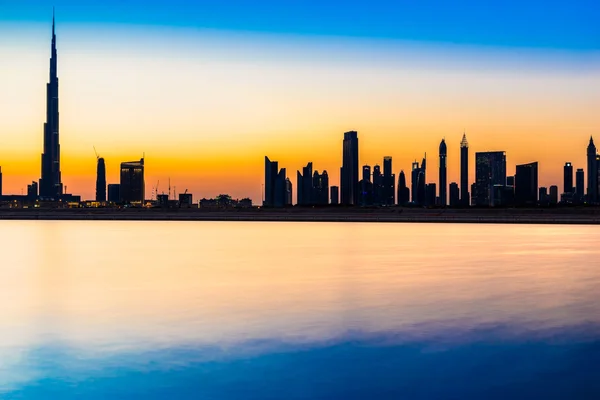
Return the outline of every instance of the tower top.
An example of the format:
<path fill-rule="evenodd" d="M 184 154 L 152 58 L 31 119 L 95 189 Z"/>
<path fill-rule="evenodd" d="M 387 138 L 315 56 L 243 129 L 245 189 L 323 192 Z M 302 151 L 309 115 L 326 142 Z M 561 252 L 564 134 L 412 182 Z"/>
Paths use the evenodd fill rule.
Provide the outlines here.
<path fill-rule="evenodd" d="M 466 136 L 466 133 L 463 133 L 463 136 L 461 142 L 461 148 L 468 148 L 469 146 Z"/>

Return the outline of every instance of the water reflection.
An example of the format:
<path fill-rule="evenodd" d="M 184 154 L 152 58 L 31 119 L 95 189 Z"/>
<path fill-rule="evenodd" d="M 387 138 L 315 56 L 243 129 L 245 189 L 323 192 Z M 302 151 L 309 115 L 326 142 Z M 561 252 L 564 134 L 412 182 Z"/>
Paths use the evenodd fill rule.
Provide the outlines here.
<path fill-rule="evenodd" d="M 600 285 L 598 233 L 596 227 L 564 226 L 277 223 L 33 222 L 1 222 L 0 237 L 6 249 L 0 276 L 0 311 L 5 317 L 0 326 L 0 391 L 10 398 L 142 397 L 147 398 L 530 398 L 535 394 L 548 398 L 596 398 L 600 393 L 598 382 L 600 307 L 597 302 Z"/>

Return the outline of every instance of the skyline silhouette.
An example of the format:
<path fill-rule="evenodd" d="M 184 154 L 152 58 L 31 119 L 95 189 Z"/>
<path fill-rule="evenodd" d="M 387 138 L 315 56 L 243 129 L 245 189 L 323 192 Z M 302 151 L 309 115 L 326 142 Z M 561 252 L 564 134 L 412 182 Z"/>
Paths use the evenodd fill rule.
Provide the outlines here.
<path fill-rule="evenodd" d="M 339 168 L 342 159 L 337 138 L 340 133 L 349 130 L 345 123 L 339 120 L 335 123 L 339 130 L 328 129 L 318 141 L 308 129 L 306 134 L 298 133 L 284 137 L 273 137 L 268 134 L 251 145 L 244 151 L 225 142 L 224 138 L 201 138 L 208 146 L 198 143 L 195 147 L 178 138 L 178 131 L 168 135 L 148 135 L 144 141 L 124 135 L 111 146 L 102 145 L 101 151 L 106 161 L 107 183 L 118 181 L 118 164 L 147 152 L 154 161 L 147 163 L 147 183 L 171 177 L 180 188 L 189 188 L 198 197 L 210 197 L 222 192 L 228 192 L 239 198 L 249 196 L 259 203 L 262 179 L 262 168 L 255 170 L 264 154 L 268 154 L 292 171 L 297 163 L 303 165 L 312 160 L 318 168 L 329 171 L 329 180 L 334 183 L 339 182 Z M 426 135 L 416 128 L 414 133 L 404 133 L 400 138 L 380 130 L 354 128 L 361 134 L 360 168 L 364 164 L 376 165 L 386 154 L 394 158 L 394 175 L 399 176 L 399 170 L 410 171 L 410 162 L 425 152 L 436 154 L 431 148 L 435 148 L 442 137 L 448 142 L 448 171 L 447 182 L 458 182 L 459 166 L 458 146 L 462 132 L 454 135 L 440 131 L 436 139 L 431 132 Z M 562 159 L 550 156 L 557 150 L 550 146 L 526 146 L 536 135 L 522 136 L 523 145 L 511 149 L 519 140 L 512 140 L 515 135 L 490 135 L 492 139 L 485 139 L 486 131 L 481 131 L 466 129 L 472 147 L 471 158 L 475 152 L 499 148 L 507 151 L 508 174 L 513 174 L 514 165 L 540 161 L 540 185 L 550 186 L 555 184 L 562 188 L 562 168 L 565 162 L 571 161 L 575 168 L 585 167 L 585 154 L 577 142 L 578 151 L 565 152 Z M 79 149 L 70 146 L 62 152 L 70 166 L 66 174 L 63 168 L 63 175 L 72 193 L 81 194 L 83 199 L 93 199 L 95 195 L 96 161 L 90 148 L 84 156 Z M 31 148 L 21 143 L 15 147 L 10 147 L 10 141 L 2 146 L 1 162 L 4 174 L 4 193 L 20 193 L 26 183 L 37 179 L 26 171 L 33 169 L 31 160 L 26 157 L 15 160 L 11 150 L 27 148 L 26 153 L 31 153 Z M 103 140 L 101 135 L 78 135 L 71 128 L 61 136 L 61 141 L 81 140 L 84 136 L 88 142 L 94 143 Z M 563 148 L 573 148 L 580 137 L 582 142 L 588 139 L 584 135 L 565 135 Z M 219 152 L 231 150 L 231 157 L 205 156 L 205 148 L 220 148 Z M 130 149 L 137 148 L 135 152 L 127 151 L 128 155 L 114 156 L 115 149 L 121 149 L 120 140 Z M 61 120 L 72 118 L 76 113 L 61 106 Z M 166 160 L 165 155 L 172 154 L 176 147 L 184 160 Z M 207 163 L 203 168 L 198 168 L 193 171 L 183 166 Z M 198 157 L 191 161 L 188 157 L 190 150 L 198 150 Z M 470 162 L 469 181 L 474 180 L 474 167 Z M 428 182 L 439 184 L 436 174 L 430 175 Z M 104 94 L 108 97 L 118 97 L 120 92 Z M 244 134 L 240 146 L 251 139 Z M 155 144 L 163 144 L 164 151 L 158 151 Z M 69 59 L 73 61 L 78 54 L 71 52 Z M 71 78 L 62 76 L 62 85 Z M 306 154 L 307 147 L 312 147 L 311 155 Z M 531 151 L 530 155 L 523 154 L 525 148 Z M 301 146 L 293 146 L 290 142 L 299 142 Z M 349 122 L 350 127 L 362 125 Z M 560 143 L 554 136 L 554 146 Z M 11 116 L 10 121 L 16 121 L 16 116 Z M 151 192 L 151 187 L 146 187 L 146 193 Z M 61 91 L 61 101 L 66 96 Z M 593 125 L 588 131 L 597 130 Z M 294 147 L 299 150 L 290 153 Z M 85 97 L 79 98 L 85 103 Z M 423 124 L 428 124 L 425 117 Z M 492 141 L 497 145 L 491 146 Z"/>

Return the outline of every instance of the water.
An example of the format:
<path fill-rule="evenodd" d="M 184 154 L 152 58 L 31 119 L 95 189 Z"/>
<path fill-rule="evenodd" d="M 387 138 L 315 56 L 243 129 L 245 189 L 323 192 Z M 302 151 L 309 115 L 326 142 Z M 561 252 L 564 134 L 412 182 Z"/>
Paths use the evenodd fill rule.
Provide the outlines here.
<path fill-rule="evenodd" d="M 0 399 L 166 399 L 463 399 L 600 398 L 600 229 L 592 226 L 211 222 L 2 221 L 0 225 Z"/>

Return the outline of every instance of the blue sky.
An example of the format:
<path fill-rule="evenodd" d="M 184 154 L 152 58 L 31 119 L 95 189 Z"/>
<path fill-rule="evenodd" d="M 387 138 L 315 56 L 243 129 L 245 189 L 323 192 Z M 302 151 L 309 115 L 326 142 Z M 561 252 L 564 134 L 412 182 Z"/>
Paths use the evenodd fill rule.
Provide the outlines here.
<path fill-rule="evenodd" d="M 110 23 L 194 27 L 236 31 L 377 38 L 508 47 L 522 47 L 579 50 L 600 50 L 600 6 L 597 1 L 579 0 L 575 1 L 535 0 L 526 1 L 508 0 L 492 2 L 471 0 L 455 1 L 426 0 L 327 1 L 305 0 L 219 1 L 215 0 L 195 1 L 174 0 L 168 1 L 118 1 L 86 2 L 70 0 L 40 1 L 28 1 L 0 0 L 0 21 L 25 22 L 40 22 L 48 20 L 52 5 L 56 5 L 57 15 L 62 23 Z"/>

